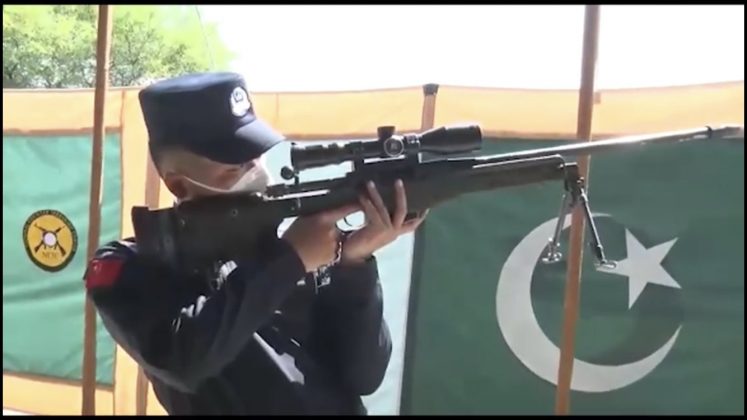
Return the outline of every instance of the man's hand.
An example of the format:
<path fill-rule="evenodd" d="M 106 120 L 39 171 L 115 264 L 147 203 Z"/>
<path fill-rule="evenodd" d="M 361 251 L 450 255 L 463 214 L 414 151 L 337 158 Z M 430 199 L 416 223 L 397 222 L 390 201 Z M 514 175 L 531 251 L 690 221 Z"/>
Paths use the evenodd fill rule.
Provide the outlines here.
<path fill-rule="evenodd" d="M 361 263 L 371 256 L 375 251 L 387 245 L 403 234 L 412 232 L 420 225 L 427 215 L 427 211 L 419 217 L 406 221 L 407 211 L 407 204 L 405 188 L 401 180 L 396 180 L 395 185 L 396 202 L 394 214 L 390 216 L 389 212 L 373 182 L 367 182 L 368 198 L 364 195 L 359 196 L 359 203 L 365 214 L 366 222 L 364 227 L 350 234 L 344 245 L 341 260 L 342 264 L 354 264 Z"/>
<path fill-rule="evenodd" d="M 307 272 L 312 272 L 322 266 L 330 263 L 335 259 L 339 240 L 339 231 L 336 225 L 337 221 L 360 210 L 359 205 L 355 204 L 337 209 L 319 213 L 311 216 L 297 218 L 283 234 L 283 238 L 291 244 L 302 261 Z"/>

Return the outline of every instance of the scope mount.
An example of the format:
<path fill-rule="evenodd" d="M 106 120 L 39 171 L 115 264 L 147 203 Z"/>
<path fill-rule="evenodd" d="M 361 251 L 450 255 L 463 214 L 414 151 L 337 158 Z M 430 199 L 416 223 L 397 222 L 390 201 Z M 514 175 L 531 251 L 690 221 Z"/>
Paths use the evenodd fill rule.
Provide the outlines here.
<path fill-rule="evenodd" d="M 411 159 L 420 162 L 420 142 L 418 136 L 412 135 L 395 135 L 396 130 L 395 126 L 388 125 L 377 127 L 377 138 L 375 141 L 361 142 L 351 142 L 346 145 L 350 148 L 352 156 L 348 161 L 352 162 L 354 170 L 360 168 L 368 156 L 365 156 L 364 144 L 377 144 L 377 156 L 373 158 L 390 159 L 395 159 L 403 156 L 407 159 Z M 290 166 L 284 166 L 281 170 L 280 174 L 282 178 L 289 181 L 293 180 L 296 185 L 300 183 L 299 175 L 300 170 Z M 294 142 L 291 147 L 295 147 L 298 144 Z"/>

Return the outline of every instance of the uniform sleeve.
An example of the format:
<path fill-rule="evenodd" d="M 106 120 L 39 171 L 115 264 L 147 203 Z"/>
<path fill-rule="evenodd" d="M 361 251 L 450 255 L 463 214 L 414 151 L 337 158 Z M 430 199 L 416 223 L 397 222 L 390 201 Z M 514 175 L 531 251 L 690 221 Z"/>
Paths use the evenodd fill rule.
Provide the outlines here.
<path fill-rule="evenodd" d="M 324 348 L 316 353 L 327 355 L 326 362 L 334 367 L 342 381 L 348 388 L 359 395 L 369 395 L 376 391 L 382 382 L 391 356 L 392 346 L 389 329 L 383 317 L 383 304 L 382 289 L 379 280 L 376 260 L 372 257 L 361 265 L 349 266 L 336 266 L 331 271 L 332 282 L 328 286 L 321 288 L 318 303 L 314 312 L 314 334 L 317 347 Z"/>
<path fill-rule="evenodd" d="M 85 276 L 87 290 L 110 334 L 134 359 L 150 368 L 151 372 L 165 382 L 186 392 L 194 390 L 203 379 L 216 374 L 236 357 L 256 330 L 271 317 L 274 311 L 292 291 L 297 282 L 305 276 L 304 266 L 291 246 L 282 240 L 277 240 L 271 253 L 272 257 L 262 262 L 237 262 L 237 266 L 228 276 L 219 290 L 209 296 L 200 296 L 184 304 L 171 298 L 179 294 L 179 287 L 185 280 L 172 273 L 145 263 L 132 250 L 106 249 L 99 252 L 91 262 Z"/>

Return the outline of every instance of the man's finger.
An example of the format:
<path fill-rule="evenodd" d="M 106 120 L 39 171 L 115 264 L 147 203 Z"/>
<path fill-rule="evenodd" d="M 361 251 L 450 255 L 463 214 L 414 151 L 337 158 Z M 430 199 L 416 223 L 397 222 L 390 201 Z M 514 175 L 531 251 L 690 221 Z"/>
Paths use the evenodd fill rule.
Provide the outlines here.
<path fill-rule="evenodd" d="M 400 229 L 400 232 L 405 233 L 409 233 L 415 231 L 425 219 L 423 218 L 416 218 L 405 222 Z"/>
<path fill-rule="evenodd" d="M 380 226 L 384 223 L 381 219 L 379 213 L 372 202 L 364 196 L 360 196 L 359 201 L 365 215 L 367 223 L 367 225 L 371 225 Z"/>
<path fill-rule="evenodd" d="M 403 223 L 402 228 L 405 232 L 411 232 L 417 229 L 420 225 L 425 219 L 427 215 L 429 210 L 426 210 L 420 214 L 418 217 L 414 218 Z"/>
<path fill-rule="evenodd" d="M 390 214 L 383 201 L 376 187 L 373 182 L 369 181 L 367 184 L 367 187 L 370 199 L 373 203 L 377 210 L 385 226 L 389 227 L 392 225 L 391 218 Z"/>
<path fill-rule="evenodd" d="M 323 222 L 333 224 L 349 215 L 361 210 L 360 209 L 360 204 L 354 203 L 356 204 L 352 204 L 320 213 L 319 216 Z"/>
<path fill-rule="evenodd" d="M 395 187 L 396 205 L 394 214 L 392 220 L 392 224 L 394 228 L 399 228 L 403 223 L 407 215 L 407 205 L 406 194 L 404 186 L 402 180 L 397 180 L 395 183 Z"/>

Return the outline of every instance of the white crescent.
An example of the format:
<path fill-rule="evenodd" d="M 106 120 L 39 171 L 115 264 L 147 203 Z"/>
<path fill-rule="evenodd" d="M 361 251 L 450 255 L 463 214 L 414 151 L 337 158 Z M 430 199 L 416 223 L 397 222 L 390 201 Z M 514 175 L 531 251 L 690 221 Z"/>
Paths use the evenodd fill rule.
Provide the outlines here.
<path fill-rule="evenodd" d="M 496 296 L 496 314 L 500 330 L 509 348 L 526 367 L 539 377 L 557 386 L 557 376 L 560 357 L 560 350 L 544 333 L 539 325 L 534 311 L 530 292 L 534 269 L 553 232 L 557 217 L 540 225 L 528 234 L 512 251 L 503 267 L 499 278 Z M 571 384 L 573 390 L 585 392 L 606 392 L 629 386 L 649 374 L 662 362 L 673 346 L 680 331 L 681 325 L 664 345 L 648 356 L 640 360 L 625 365 L 598 365 L 574 359 Z M 566 229 L 570 224 L 570 216 L 562 228 Z M 610 217 L 606 214 L 594 214 L 595 217 Z"/>

